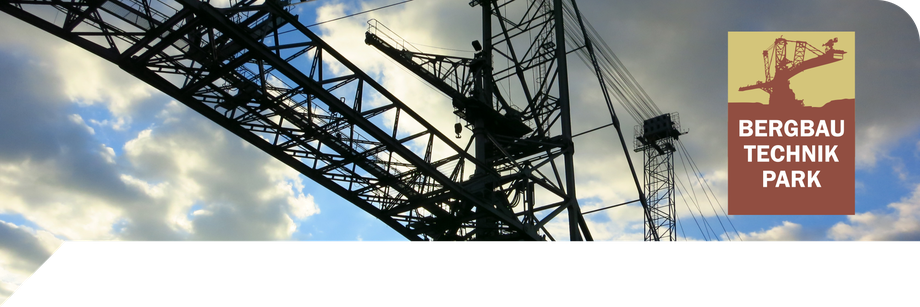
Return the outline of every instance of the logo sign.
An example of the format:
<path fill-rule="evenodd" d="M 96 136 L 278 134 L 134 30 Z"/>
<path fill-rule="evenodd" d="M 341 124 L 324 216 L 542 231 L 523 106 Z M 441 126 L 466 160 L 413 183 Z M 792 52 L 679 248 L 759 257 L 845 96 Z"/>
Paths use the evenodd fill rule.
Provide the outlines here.
<path fill-rule="evenodd" d="M 728 182 L 729 215 L 854 215 L 855 123 L 855 32 L 728 32 Z"/>

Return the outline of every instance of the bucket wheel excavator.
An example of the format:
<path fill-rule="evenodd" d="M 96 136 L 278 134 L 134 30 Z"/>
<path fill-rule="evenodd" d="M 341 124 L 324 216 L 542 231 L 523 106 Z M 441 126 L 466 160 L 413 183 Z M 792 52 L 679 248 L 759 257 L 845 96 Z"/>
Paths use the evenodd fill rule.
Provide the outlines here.
<path fill-rule="evenodd" d="M 767 49 L 763 51 L 765 77 L 765 81 L 759 81 L 755 84 L 742 87 L 738 91 L 746 91 L 756 89 L 760 89 L 770 94 L 769 102 L 770 106 L 786 108 L 804 106 L 803 100 L 797 100 L 794 93 L 790 87 L 790 79 L 803 71 L 836 62 L 842 60 L 846 51 L 834 49 L 834 44 L 838 42 L 837 38 L 829 39 L 823 46 L 823 51 L 804 41 L 793 41 L 780 37 Z M 793 59 L 789 60 L 787 56 L 787 48 L 788 44 L 795 44 Z"/>

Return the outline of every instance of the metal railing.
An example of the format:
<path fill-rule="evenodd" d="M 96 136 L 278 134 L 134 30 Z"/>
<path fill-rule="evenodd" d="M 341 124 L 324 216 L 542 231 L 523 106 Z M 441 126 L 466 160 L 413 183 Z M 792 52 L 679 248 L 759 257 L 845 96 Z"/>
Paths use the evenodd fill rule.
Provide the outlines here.
<path fill-rule="evenodd" d="M 410 43 L 380 22 L 375 19 L 370 19 L 368 22 L 368 28 L 367 32 L 375 35 L 386 43 L 399 50 L 419 53 L 423 53 L 420 49 Z"/>

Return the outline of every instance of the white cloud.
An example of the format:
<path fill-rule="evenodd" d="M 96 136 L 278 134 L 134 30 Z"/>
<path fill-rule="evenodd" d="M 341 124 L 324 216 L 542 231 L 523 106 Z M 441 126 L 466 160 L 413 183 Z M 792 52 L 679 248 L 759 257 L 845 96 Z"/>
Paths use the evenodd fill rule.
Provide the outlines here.
<path fill-rule="evenodd" d="M 106 144 L 100 144 L 101 149 L 100 150 L 100 154 L 101 154 L 107 163 L 111 164 L 115 164 L 115 159 L 116 155 L 114 149 L 105 145 Z"/>
<path fill-rule="evenodd" d="M 71 114 L 71 115 L 67 117 L 74 123 L 81 126 L 85 128 L 89 134 L 95 134 L 95 130 L 91 127 L 87 125 L 83 118 L 78 114 Z"/>
<path fill-rule="evenodd" d="M 907 182 L 911 175 L 904 162 L 900 157 L 892 158 L 893 161 L 892 170 L 896 175 L 898 179 L 902 182 Z"/>
<path fill-rule="evenodd" d="M 289 239 L 296 226 L 291 216 L 300 220 L 319 213 L 319 207 L 302 192 L 303 184 L 297 172 L 186 108 L 177 108 L 174 102 L 167 105 L 160 114 L 164 121 L 154 128 L 143 131 L 124 145 L 124 156 L 133 167 L 134 174 L 122 178 L 141 189 L 160 207 L 157 221 L 148 221 L 146 216 L 136 215 L 131 218 L 136 223 L 166 223 L 175 231 L 188 232 L 189 239 Z M 196 203 L 203 208 L 189 212 Z M 137 213 L 155 209 L 144 209 Z"/>
<path fill-rule="evenodd" d="M 137 79 L 108 62 L 72 44 L 63 44 L 48 55 L 51 60 L 55 71 L 62 82 L 60 90 L 73 101 L 83 105 L 103 104 L 117 118 L 115 121 L 129 120 L 136 106 L 141 100 L 149 98 L 156 92 L 152 87 Z"/>
<path fill-rule="evenodd" d="M 319 213 L 319 209 L 314 200 L 313 196 L 309 194 L 305 196 L 301 193 L 294 197 L 289 196 L 287 199 L 288 203 L 295 218 L 302 219 L 312 215 Z"/>
<path fill-rule="evenodd" d="M 90 123 L 97 126 L 104 127 L 110 127 L 116 131 L 125 131 L 128 127 L 127 123 L 124 117 L 119 117 L 113 120 L 107 119 L 102 120 L 90 119 Z"/>
<path fill-rule="evenodd" d="M 33 56 L 30 70 L 45 70 L 30 92 L 55 92 L 47 104 L 55 106 L 102 106 L 114 117 L 106 119 L 89 119 L 90 127 L 81 118 L 71 117 L 71 125 L 52 126 L 71 132 L 53 135 L 69 142 L 27 143 L 13 135 L 0 135 L 3 144 L 18 144 L 0 149 L 0 195 L 9 200 L 2 209 L 28 214 L 29 219 L 62 235 L 74 238 L 120 238 L 130 234 L 136 238 L 181 238 L 206 229 L 218 232 L 217 221 L 208 225 L 194 223 L 224 217 L 229 224 L 239 222 L 232 216 L 253 213 L 255 218 L 267 223 L 260 228 L 268 238 L 282 238 L 296 221 L 320 212 L 309 193 L 304 193 L 297 173 L 236 139 L 192 112 L 181 113 L 186 107 L 173 101 L 162 109 L 162 98 L 151 88 L 103 60 L 23 23 L 7 18 L 0 21 L 0 27 L 18 29 L 0 34 L 4 50 Z M 582 8 L 664 111 L 682 111 L 684 124 L 694 132 L 685 139 L 718 197 L 724 200 L 724 156 L 707 154 L 724 151 L 724 135 L 725 122 L 717 120 L 724 111 L 724 69 L 720 69 L 724 28 L 735 26 L 732 19 L 706 18 L 719 12 L 696 3 L 663 10 L 657 5 L 625 3 L 612 10 L 603 3 L 584 3 Z M 383 85 L 448 135 L 455 120 L 449 101 L 377 51 L 363 43 L 364 21 L 375 17 L 412 42 L 467 50 L 469 41 L 479 38 L 478 11 L 463 2 L 418 1 L 319 26 L 328 42 L 363 69 L 383 80 Z M 880 73 L 893 67 L 918 67 L 918 61 L 901 62 L 901 51 L 887 50 L 885 40 L 898 40 L 898 35 L 863 35 L 868 44 L 858 53 L 868 76 L 883 76 L 878 80 L 858 79 L 873 103 L 859 104 L 858 165 L 871 168 L 905 132 L 916 126 L 917 104 L 911 102 L 917 87 L 907 86 L 894 91 L 881 85 L 885 78 L 916 80 L 913 69 L 897 75 Z M 588 209 L 635 198 L 635 190 L 614 134 L 609 129 L 578 138 L 579 197 L 592 200 L 584 208 Z M 91 133 L 105 128 L 123 132 L 145 112 L 138 111 L 145 100 L 156 100 L 156 112 L 145 113 L 157 118 L 157 125 L 135 136 L 118 158 L 113 153 L 119 144 L 102 145 Z M 610 224 L 599 224 L 598 237 L 612 237 L 632 233 L 641 216 L 628 207 L 609 210 Z M 609 120 L 597 95 L 580 95 L 575 111 L 578 128 L 592 128 Z M 373 1 L 351 11 L 337 3 L 323 3 L 317 20 L 325 20 L 382 5 L 384 1 Z M 880 32 L 889 23 L 854 21 L 853 26 Z M 45 111 L 46 124 L 66 117 L 69 113 L 55 109 Z M 590 77 L 587 82 L 572 85 L 578 93 L 597 92 Z M 125 233 L 113 233 L 111 225 L 126 220 Z M 27 127 L 28 123 L 8 123 L 8 128 Z M 624 120 L 628 139 L 632 123 Z M 739 5 L 732 8 L 743 12 L 750 7 Z M 686 56 L 700 57 L 698 61 L 686 61 Z M 637 167 L 642 157 L 634 154 Z M 309 4 L 296 9 L 317 8 Z M 861 10 L 859 6 L 846 6 L 851 10 Z M 187 212 L 197 204 L 196 214 Z M 678 205 L 679 214 L 687 209 Z M 469 138 L 467 131 L 460 144 Z"/>
<path fill-rule="evenodd" d="M 860 137 L 856 149 L 856 165 L 861 168 L 865 169 L 874 167 L 878 156 L 883 153 L 883 143 L 887 141 L 887 137 L 888 131 L 887 127 L 874 125 L 860 129 Z"/>
<path fill-rule="evenodd" d="M 91 189 L 101 188 L 92 182 L 86 183 L 78 182 L 82 178 L 93 178 L 79 173 L 73 173 L 76 169 L 68 165 L 69 161 L 33 161 L 27 160 L 17 163 L 7 163 L 0 166 L 0 198 L 5 200 L 0 206 L 2 211 L 19 213 L 43 228 L 61 236 L 73 239 L 111 239 L 111 225 L 117 220 L 121 210 L 115 204 L 119 197 L 113 194 L 108 196 L 96 194 Z M 95 155 L 101 161 L 101 156 Z"/>
<path fill-rule="evenodd" d="M 802 225 L 784 220 L 782 224 L 769 229 L 756 232 L 744 233 L 740 233 L 741 240 L 746 241 L 788 241 L 807 240 Z M 724 234 L 720 237 L 725 238 L 731 237 L 734 240 L 738 239 L 738 235 L 734 235 L 728 236 Z"/>
<path fill-rule="evenodd" d="M 609 221 L 603 222 L 599 222 L 589 216 L 586 221 L 594 240 L 602 241 L 609 240 L 625 240 L 640 241 L 644 239 L 643 209 L 638 205 L 629 205 L 631 206 L 620 207 L 603 211 Z"/>
<path fill-rule="evenodd" d="M 18 213 L 50 232 L 73 239 L 289 239 L 296 227 L 293 218 L 301 221 L 320 212 L 312 196 L 303 192 L 304 186 L 298 173 L 193 112 L 167 106 L 168 119 L 175 119 L 140 132 L 123 146 L 123 160 L 115 160 L 114 149 L 93 141 L 70 144 L 67 151 L 42 159 L 26 159 L 0 163 L 0 198 L 7 200 L 0 205 L 1 211 Z M 189 212 L 195 204 L 202 206 L 194 212 Z"/>
<path fill-rule="evenodd" d="M 886 210 L 875 210 L 848 216 L 846 222 L 839 222 L 828 230 L 827 237 L 836 240 L 920 240 L 920 185 L 917 185 L 910 197 L 904 197 L 899 201 L 888 205 Z"/>
<path fill-rule="evenodd" d="M 49 232 L 42 230 L 36 230 L 29 227 L 16 225 L 8 222 L 0 221 L 0 303 L 4 300 L 34 272 L 51 254 L 63 242 Z"/>

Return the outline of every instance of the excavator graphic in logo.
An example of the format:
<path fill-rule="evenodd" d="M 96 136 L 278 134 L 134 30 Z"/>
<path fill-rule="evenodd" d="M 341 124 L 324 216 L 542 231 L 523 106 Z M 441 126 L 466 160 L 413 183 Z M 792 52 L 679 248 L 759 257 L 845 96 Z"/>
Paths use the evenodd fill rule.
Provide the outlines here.
<path fill-rule="evenodd" d="M 826 49 L 822 51 L 804 41 L 791 41 L 780 37 L 767 49 L 763 51 L 765 77 L 765 81 L 758 81 L 753 85 L 741 87 L 738 91 L 746 91 L 756 89 L 762 89 L 770 95 L 769 105 L 774 107 L 785 108 L 804 107 L 803 100 L 797 100 L 794 93 L 790 87 L 790 79 L 803 71 L 836 62 L 842 60 L 846 51 L 834 49 L 834 44 L 838 42 L 837 38 L 830 39 L 827 43 L 821 45 Z M 795 45 L 793 60 L 787 59 L 787 46 L 791 43 Z"/>

